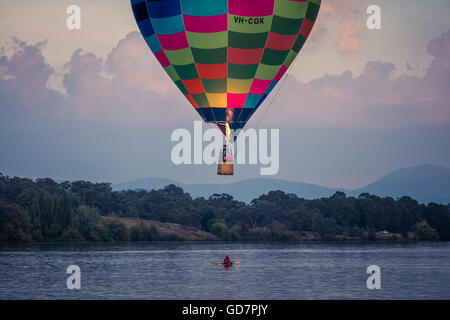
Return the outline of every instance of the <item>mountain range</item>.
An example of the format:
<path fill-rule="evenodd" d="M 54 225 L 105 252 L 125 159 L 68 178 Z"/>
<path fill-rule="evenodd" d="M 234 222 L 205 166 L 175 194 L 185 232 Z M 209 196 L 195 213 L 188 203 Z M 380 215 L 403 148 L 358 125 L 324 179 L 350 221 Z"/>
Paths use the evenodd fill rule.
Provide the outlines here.
<path fill-rule="evenodd" d="M 312 199 L 331 196 L 337 191 L 342 191 L 351 196 L 358 196 L 362 193 L 368 193 L 380 196 L 390 196 L 396 198 L 404 196 L 409 196 L 422 203 L 436 202 L 437 203 L 450 204 L 450 169 L 435 165 L 422 165 L 414 167 L 398 169 L 388 174 L 377 181 L 362 188 L 352 190 L 340 188 L 330 188 L 302 182 L 295 182 L 278 179 L 258 178 L 250 179 L 224 184 L 187 184 L 168 179 L 151 177 L 114 185 L 113 189 L 118 191 L 123 190 L 135 190 L 142 189 L 147 190 L 160 189 L 169 184 L 174 184 L 182 188 L 193 197 L 208 197 L 215 193 L 219 194 L 224 193 L 231 195 L 237 200 L 248 202 L 270 191 L 281 190 L 287 193 L 294 193 L 303 198 Z"/>

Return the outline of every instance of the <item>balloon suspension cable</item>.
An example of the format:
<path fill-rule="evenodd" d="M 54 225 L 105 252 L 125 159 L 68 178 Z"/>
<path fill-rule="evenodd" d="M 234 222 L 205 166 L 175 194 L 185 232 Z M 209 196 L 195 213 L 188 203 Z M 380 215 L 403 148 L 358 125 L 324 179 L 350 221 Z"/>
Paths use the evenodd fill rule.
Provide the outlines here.
<path fill-rule="evenodd" d="M 286 74 L 281 81 L 280 85 L 278 86 L 277 90 L 273 96 L 272 100 L 270 102 L 266 107 L 263 113 L 261 118 L 258 121 L 255 126 L 255 129 L 257 129 L 267 113 L 279 94 L 284 85 L 286 80 L 289 76 L 297 59 L 298 56 L 296 56 L 293 63 L 291 65 L 288 70 Z"/>

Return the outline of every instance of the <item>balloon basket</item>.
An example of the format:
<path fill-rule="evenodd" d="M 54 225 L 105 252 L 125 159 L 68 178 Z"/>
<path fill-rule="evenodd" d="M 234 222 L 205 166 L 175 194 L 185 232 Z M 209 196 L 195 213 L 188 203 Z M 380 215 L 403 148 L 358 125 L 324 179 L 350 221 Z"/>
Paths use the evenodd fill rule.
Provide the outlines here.
<path fill-rule="evenodd" d="M 217 173 L 219 175 L 234 175 L 234 167 L 233 163 L 225 163 L 221 164 L 218 164 L 218 168 Z"/>
<path fill-rule="evenodd" d="M 228 145 L 224 145 L 223 149 L 220 156 L 218 165 L 217 174 L 218 175 L 234 175 L 234 169 L 233 156 L 231 150 L 226 146 Z"/>

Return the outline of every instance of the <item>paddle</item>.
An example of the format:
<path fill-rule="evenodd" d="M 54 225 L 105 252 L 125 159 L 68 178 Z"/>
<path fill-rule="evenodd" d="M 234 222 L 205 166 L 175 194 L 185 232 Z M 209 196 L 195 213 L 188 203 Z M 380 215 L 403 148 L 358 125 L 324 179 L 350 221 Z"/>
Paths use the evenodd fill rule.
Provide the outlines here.
<path fill-rule="evenodd" d="M 223 263 L 222 262 L 218 262 L 213 265 L 216 266 L 223 265 Z M 240 264 L 240 262 L 232 262 L 232 264 Z"/>

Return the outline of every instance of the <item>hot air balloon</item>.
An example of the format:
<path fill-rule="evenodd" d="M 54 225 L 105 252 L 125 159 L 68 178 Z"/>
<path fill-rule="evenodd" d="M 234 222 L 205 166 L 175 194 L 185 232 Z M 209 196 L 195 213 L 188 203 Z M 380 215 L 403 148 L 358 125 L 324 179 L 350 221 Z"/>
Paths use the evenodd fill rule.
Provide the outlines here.
<path fill-rule="evenodd" d="M 278 83 L 302 48 L 312 29 L 320 8 L 321 0 L 131 0 L 132 9 L 139 28 L 146 42 L 157 59 L 172 80 L 205 122 L 216 124 L 230 141 L 236 139 L 229 134 L 243 128 L 250 118 Z M 218 174 L 233 174 L 232 157 L 227 156 L 228 151 L 224 145 L 222 165 L 219 166 Z"/>

